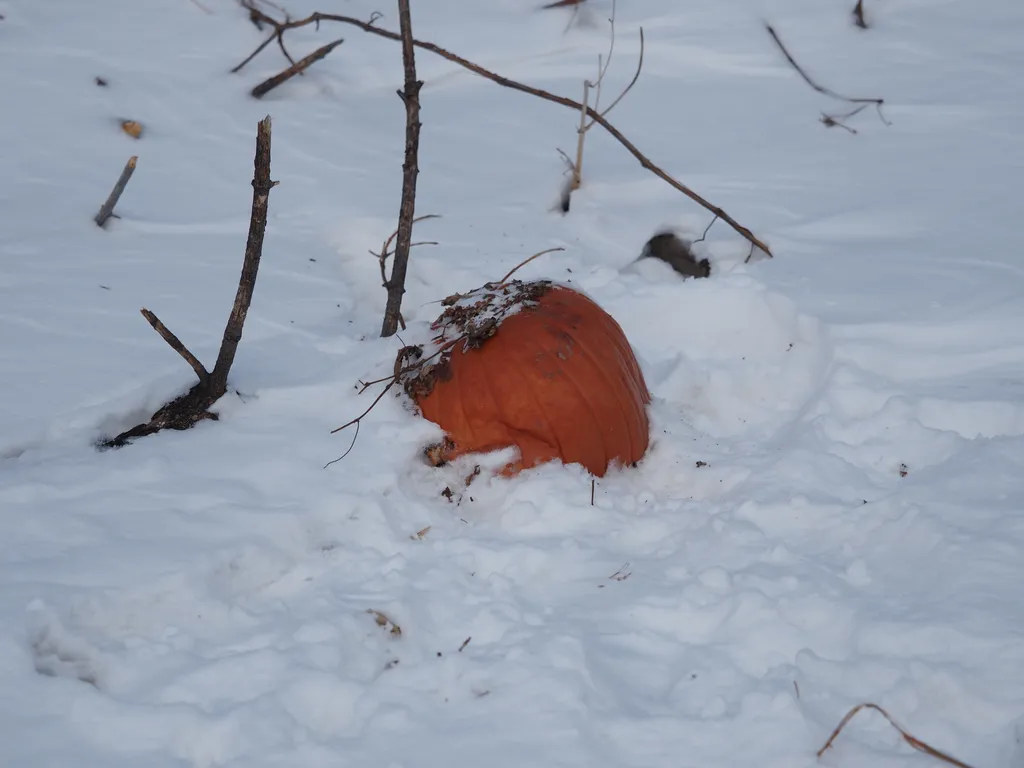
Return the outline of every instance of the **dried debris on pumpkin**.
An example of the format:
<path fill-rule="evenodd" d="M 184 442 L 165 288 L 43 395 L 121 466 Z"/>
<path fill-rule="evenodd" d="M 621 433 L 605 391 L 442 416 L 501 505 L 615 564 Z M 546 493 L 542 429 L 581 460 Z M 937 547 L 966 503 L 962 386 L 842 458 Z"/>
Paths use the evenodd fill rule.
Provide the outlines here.
<path fill-rule="evenodd" d="M 451 375 L 449 364 L 452 351 L 460 341 L 464 351 L 479 348 L 495 334 L 504 320 L 524 309 L 535 307 L 539 299 L 554 286 L 549 280 L 529 281 L 512 280 L 504 283 L 489 283 L 468 293 L 450 295 L 440 302 L 445 309 L 429 328 L 437 333 L 429 342 L 426 349 L 421 345 L 406 346 L 399 350 L 394 367 L 395 378 L 409 397 L 417 401 L 430 394 L 436 381 L 447 381 Z"/>

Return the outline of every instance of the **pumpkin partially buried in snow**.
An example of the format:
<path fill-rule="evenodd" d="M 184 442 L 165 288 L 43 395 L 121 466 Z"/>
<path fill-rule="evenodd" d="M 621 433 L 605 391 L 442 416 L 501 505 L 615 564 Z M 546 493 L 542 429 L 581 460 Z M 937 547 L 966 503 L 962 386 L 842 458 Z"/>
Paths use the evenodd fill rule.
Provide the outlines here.
<path fill-rule="evenodd" d="M 499 284 L 491 283 L 467 294 L 459 294 L 443 300 L 445 310 L 430 328 L 437 333 L 428 345 L 403 347 L 395 363 L 396 377 L 425 418 L 444 428 L 447 439 L 427 451 L 433 463 L 441 464 L 467 454 L 517 447 L 519 458 L 505 469 L 507 475 L 551 460 L 582 464 L 592 475 L 601 476 L 614 464 L 630 465 L 642 459 L 649 445 L 648 389 L 631 347 L 617 322 L 591 299 L 574 289 L 547 281 L 524 282 L 516 280 Z"/>

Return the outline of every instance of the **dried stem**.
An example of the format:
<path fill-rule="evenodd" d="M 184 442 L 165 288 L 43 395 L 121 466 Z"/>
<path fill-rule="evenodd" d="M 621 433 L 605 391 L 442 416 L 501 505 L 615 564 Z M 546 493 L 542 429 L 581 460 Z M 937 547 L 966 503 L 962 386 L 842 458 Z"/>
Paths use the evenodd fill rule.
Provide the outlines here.
<path fill-rule="evenodd" d="M 891 124 L 885 118 L 881 111 L 885 99 L 877 98 L 862 98 L 848 97 L 821 85 L 811 78 L 807 73 L 796 61 L 782 42 L 776 31 L 771 25 L 766 23 L 765 27 L 771 37 L 790 64 L 805 82 L 817 92 L 835 99 L 852 104 L 865 105 L 875 105 L 879 118 L 887 125 Z"/>
<path fill-rule="evenodd" d="M 582 165 L 583 159 L 585 138 L 587 130 L 586 124 L 589 96 L 591 85 L 590 81 L 584 80 L 583 95 L 577 146 L 575 162 L 571 163 L 572 169 L 572 182 L 571 189 L 575 190 L 579 188 L 581 184 Z"/>
<path fill-rule="evenodd" d="M 417 79 L 415 65 L 415 52 L 409 4 L 409 0 L 398 0 L 404 72 L 404 88 L 399 94 L 406 108 L 406 139 L 402 191 L 395 249 L 390 278 L 386 281 L 387 299 L 381 333 L 381 337 L 389 337 L 397 333 L 401 319 L 401 305 L 404 293 L 415 213 L 415 202 L 418 171 L 418 155 L 421 124 L 419 118 L 419 93 L 423 83 Z"/>
<path fill-rule="evenodd" d="M 861 703 L 854 707 L 846 714 L 821 748 L 816 754 L 819 759 L 832 745 L 835 740 L 855 715 L 862 710 L 869 709 L 876 711 L 882 715 L 888 722 L 912 748 L 958 768 L 972 768 L 969 765 L 931 746 L 917 738 L 898 725 L 888 712 L 880 706 L 873 703 Z"/>
<path fill-rule="evenodd" d="M 603 116 L 588 106 L 587 114 L 637 159 L 641 166 L 708 211 L 716 215 L 741 236 L 768 256 L 772 255 L 770 248 L 747 228 L 740 224 L 723 210 L 714 205 L 656 165 Z M 412 44 L 416 47 L 429 51 L 501 86 L 537 97 L 576 111 L 582 110 L 585 106 L 575 101 L 510 79 L 486 69 L 433 43 L 413 39 Z M 274 35 L 279 36 L 288 30 L 329 21 L 352 25 L 372 34 L 392 40 L 401 41 L 401 35 L 353 17 L 316 12 L 305 18 L 283 22 L 274 22 L 277 26 Z M 238 70 L 255 57 L 251 55 L 234 70 Z"/>
<path fill-rule="evenodd" d="M 132 156 L 127 162 L 123 169 L 119 178 L 107 199 L 103 204 L 94 219 L 98 226 L 103 227 L 107 220 L 112 216 L 114 216 L 113 211 L 133 173 L 136 167 L 138 156 Z"/>
<path fill-rule="evenodd" d="M 250 94 L 256 98 L 261 98 L 272 90 L 298 74 L 302 73 L 314 63 L 327 56 L 330 52 L 345 40 L 339 39 L 333 42 L 323 46 L 276 75 L 266 80 L 253 88 Z"/>
<path fill-rule="evenodd" d="M 217 416 L 208 409 L 227 392 L 227 378 L 240 340 L 247 313 L 253 294 L 261 257 L 267 218 L 269 191 L 277 182 L 270 181 L 271 137 L 271 120 L 268 115 L 257 126 L 256 152 L 254 161 L 253 196 L 248 238 L 236 298 L 227 322 L 217 360 L 213 372 L 208 374 L 196 357 L 148 310 L 143 309 L 142 313 L 162 338 L 186 360 L 197 374 L 199 382 L 186 393 L 162 407 L 146 422 L 101 443 L 102 448 L 121 447 L 142 436 L 150 435 L 165 429 L 185 430 L 206 419 L 217 420 Z"/>
<path fill-rule="evenodd" d="M 552 248 L 546 249 L 532 255 L 518 264 L 503 277 L 498 283 L 499 286 L 504 285 L 519 269 L 541 256 L 550 253 L 564 251 L 564 247 L 554 247 Z"/>

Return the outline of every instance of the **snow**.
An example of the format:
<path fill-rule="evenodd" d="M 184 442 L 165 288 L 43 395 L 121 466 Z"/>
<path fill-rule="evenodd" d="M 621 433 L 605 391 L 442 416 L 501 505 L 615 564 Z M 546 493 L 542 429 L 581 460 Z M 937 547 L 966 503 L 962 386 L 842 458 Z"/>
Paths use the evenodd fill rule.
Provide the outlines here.
<path fill-rule="evenodd" d="M 683 281 L 662 262 L 633 262 L 652 233 L 672 225 L 698 238 L 711 216 L 649 173 L 598 127 L 588 135 L 583 183 L 566 217 L 554 210 L 564 170 L 555 149 L 573 150 L 577 114 L 486 81 L 420 50 L 423 128 L 417 213 L 442 216 L 416 225 L 414 249 L 403 313 L 411 325 L 430 323 L 444 297 L 496 280 L 533 252 L 560 246 L 516 274 L 575 284 L 616 317 L 633 344 L 652 392 L 652 450 L 638 468 L 592 482 L 579 467 L 543 466 L 511 479 L 482 475 L 466 488 L 467 462 L 431 469 L 420 452 L 439 432 L 387 396 L 364 422 L 347 458 L 351 432 L 329 434 L 369 405 L 357 382 L 390 374 L 400 340 L 378 338 L 385 296 L 373 255 L 397 224 L 403 141 L 400 46 L 349 27 L 294 30 L 286 39 L 295 56 L 345 36 L 332 55 L 258 102 L 247 91 L 285 64 L 274 45 L 238 74 L 228 74 L 263 38 L 232 0 L 102 0 L 38 4 L 0 0 L 0 218 L 0 761 L 6 766 L 424 766 L 806 766 L 850 706 L 873 700 L 916 736 L 974 766 L 1024 766 L 1024 268 L 1019 243 L 1024 6 L 1014 0 L 865 2 L 870 30 L 851 25 L 852 1 L 744 0 L 735 3 L 619 2 L 610 92 L 629 81 L 644 26 L 645 72 L 610 118 L 648 156 L 769 242 L 776 257 L 744 263 L 748 245 L 720 221 L 699 247 L 714 265 L 711 279 Z M 609 0 L 588 0 L 576 21 L 528 2 L 413 2 L 415 33 L 512 78 L 576 98 L 607 45 Z M 147 306 L 211 366 L 238 280 L 248 221 L 256 121 L 273 115 L 273 189 L 263 263 L 220 420 L 101 453 L 94 442 L 133 425 L 192 383 L 193 373 L 138 315 Z M 910 749 L 878 714 L 861 713 L 820 761 L 831 766 L 917 766 L 933 760 Z M 820 112 L 846 106 L 811 91 L 772 46 L 766 20 L 815 79 L 848 95 L 885 98 L 886 127 L 870 109 L 849 120 L 857 135 L 819 123 Z M 91 219 L 132 153 L 139 166 L 105 232 Z M 397 27 L 395 9 L 355 0 L 321 9 Z M 127 117 L 146 127 L 138 142 L 117 127 Z M 313 0 L 287 0 L 293 18 L 318 8 Z M 397 636 L 367 611 L 379 611 L 402 629 Z"/>

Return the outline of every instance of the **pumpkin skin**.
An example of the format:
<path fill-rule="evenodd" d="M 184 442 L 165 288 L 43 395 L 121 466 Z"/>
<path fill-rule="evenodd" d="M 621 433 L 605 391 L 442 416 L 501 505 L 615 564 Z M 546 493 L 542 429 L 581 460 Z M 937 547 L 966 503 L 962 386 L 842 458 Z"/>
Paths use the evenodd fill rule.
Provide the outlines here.
<path fill-rule="evenodd" d="M 435 463 L 449 461 L 461 455 L 517 447 L 520 458 L 505 469 L 506 476 L 551 460 L 581 464 L 594 476 L 603 476 L 613 464 L 631 465 L 643 457 L 649 445 L 649 423 L 646 407 L 650 400 L 644 377 L 629 343 L 617 322 L 590 298 L 570 288 L 543 283 L 521 284 L 542 289 L 501 319 L 487 338 L 473 345 L 456 342 L 426 391 L 407 388 L 424 417 L 444 428 L 448 438 L 433 454 Z"/>

